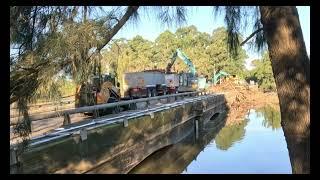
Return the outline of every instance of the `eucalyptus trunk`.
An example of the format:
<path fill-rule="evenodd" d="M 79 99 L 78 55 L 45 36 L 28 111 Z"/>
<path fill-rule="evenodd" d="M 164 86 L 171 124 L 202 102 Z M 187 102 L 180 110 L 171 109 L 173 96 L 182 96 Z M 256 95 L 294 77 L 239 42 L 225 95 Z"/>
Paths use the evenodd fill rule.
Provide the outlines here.
<path fill-rule="evenodd" d="M 299 20 L 298 12 L 295 6 L 264 6 L 260 7 L 261 21 L 263 25 L 264 35 L 267 41 L 270 59 L 277 88 L 277 91 L 280 104 L 281 116 L 281 123 L 286 140 L 290 158 L 293 173 L 310 173 L 310 61 L 308 57 Z"/>

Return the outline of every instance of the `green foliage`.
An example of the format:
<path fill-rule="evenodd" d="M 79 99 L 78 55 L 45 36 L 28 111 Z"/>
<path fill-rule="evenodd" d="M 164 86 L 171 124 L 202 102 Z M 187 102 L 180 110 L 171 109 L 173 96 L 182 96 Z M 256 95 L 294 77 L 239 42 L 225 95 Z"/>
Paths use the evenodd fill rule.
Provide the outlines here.
<path fill-rule="evenodd" d="M 267 128 L 272 128 L 272 130 L 275 130 L 281 128 L 281 115 L 279 110 L 277 110 L 269 105 L 267 106 L 266 106 L 256 110 L 259 116 L 263 116 L 263 126 Z"/>
<path fill-rule="evenodd" d="M 238 48 L 238 55 L 232 58 L 228 53 L 227 36 L 226 28 L 219 28 L 215 30 L 212 35 L 205 33 L 199 32 L 195 26 L 190 26 L 188 27 L 180 28 L 174 33 L 167 30 L 162 33 L 152 42 L 144 39 L 140 36 L 136 36 L 131 40 L 121 40 L 120 46 L 116 39 L 103 54 L 103 58 L 105 66 L 117 68 L 118 76 L 119 78 L 123 72 L 141 71 L 141 70 L 157 68 L 158 69 L 165 69 L 170 60 L 171 57 L 177 48 L 181 48 L 192 61 L 196 68 L 198 74 L 210 77 L 212 77 L 214 71 L 224 70 L 231 74 L 235 74 L 242 77 L 244 73 L 244 61 L 247 56 L 245 50 Z M 188 71 L 187 65 L 181 60 L 177 59 L 172 69 L 175 72 Z M 105 72 L 113 72 L 112 68 L 105 68 Z M 112 66 L 112 64 L 117 64 L 117 66 Z"/>
<path fill-rule="evenodd" d="M 19 120 L 16 129 L 20 136 L 26 137 L 30 131 L 30 119 L 28 116 L 28 103 L 33 102 L 41 98 L 45 98 L 48 100 L 59 100 L 63 94 L 64 89 L 61 89 L 58 79 L 61 72 L 70 75 L 75 83 L 79 84 L 87 80 L 92 73 L 94 68 L 97 56 L 92 56 L 95 48 L 99 47 L 105 43 L 104 37 L 110 33 L 110 27 L 105 27 L 105 24 L 110 24 L 109 20 L 93 20 L 86 17 L 87 13 L 91 11 L 91 7 L 85 7 L 83 11 L 79 7 L 59 6 L 19 6 L 21 7 L 12 6 L 10 9 L 10 48 L 17 50 L 10 53 L 10 103 L 16 102 L 20 113 L 24 116 Z M 83 19 L 76 18 L 82 13 Z"/>
<path fill-rule="evenodd" d="M 271 62 L 269 58 L 269 56 L 267 52 L 265 52 L 261 60 L 256 60 L 252 61 L 252 63 L 255 67 L 254 69 L 248 72 L 246 80 L 253 80 L 257 82 L 259 86 L 259 88 L 263 89 L 265 91 L 275 91 L 276 89 L 275 81 L 274 78 L 272 70 Z"/>
<path fill-rule="evenodd" d="M 243 73 L 245 68 L 244 65 L 245 59 L 248 57 L 244 49 L 237 49 L 237 53 L 236 57 L 230 56 L 228 49 L 228 45 L 227 30 L 224 28 L 218 28 L 213 31 L 212 36 L 212 42 L 208 48 L 207 51 L 208 55 L 209 53 L 211 65 L 214 67 L 214 71 L 217 72 L 221 70 L 223 70 L 229 73 L 230 74 L 234 74 L 240 76 L 242 76 Z"/>
<path fill-rule="evenodd" d="M 228 49 L 232 56 L 237 55 L 242 40 L 239 36 L 241 29 L 247 29 L 248 20 L 254 22 L 252 32 L 262 28 L 259 7 L 257 6 L 214 6 L 215 16 L 220 12 L 225 12 L 225 18 L 224 18 L 227 28 L 228 37 L 227 35 Z M 262 52 L 266 46 L 266 41 L 262 30 L 256 33 L 253 37 L 253 41 L 249 42 L 250 47 L 254 47 L 258 52 Z"/>
<path fill-rule="evenodd" d="M 62 96 L 69 96 L 74 94 L 75 92 L 76 86 L 74 82 L 70 80 L 62 79 L 61 79 L 59 83 L 60 84 L 59 87 L 59 91 L 61 92 Z"/>
<path fill-rule="evenodd" d="M 215 139 L 216 147 L 222 150 L 226 150 L 230 148 L 236 141 L 240 141 L 244 137 L 245 133 L 245 126 L 247 125 L 248 121 L 249 120 L 245 119 L 239 124 L 235 124 L 227 126 L 226 126 L 220 130 Z"/>

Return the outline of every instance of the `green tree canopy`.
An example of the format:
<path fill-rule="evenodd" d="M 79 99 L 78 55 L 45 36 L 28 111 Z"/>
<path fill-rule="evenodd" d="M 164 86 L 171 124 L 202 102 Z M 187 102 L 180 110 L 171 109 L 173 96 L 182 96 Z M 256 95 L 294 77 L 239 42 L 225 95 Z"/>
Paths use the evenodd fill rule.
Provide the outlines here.
<path fill-rule="evenodd" d="M 273 91 L 276 90 L 276 86 L 275 81 L 272 70 L 271 62 L 269 58 L 269 56 L 267 52 L 266 51 L 263 55 L 262 59 L 253 60 L 252 63 L 254 67 L 255 68 L 248 72 L 246 79 L 249 80 L 253 80 L 257 82 L 260 88 L 266 91 L 271 90 Z"/>
<path fill-rule="evenodd" d="M 227 33 L 225 28 L 219 28 L 214 31 L 212 35 L 203 32 L 199 32 L 195 26 L 187 26 L 189 27 L 178 28 L 176 32 L 173 33 L 167 30 L 162 33 L 152 42 L 144 39 L 140 36 L 137 36 L 130 40 L 123 42 L 122 46 L 117 45 L 116 41 L 112 42 L 109 49 L 103 55 L 103 59 L 112 62 L 118 57 L 118 67 L 123 67 L 122 70 L 131 71 L 140 71 L 140 70 L 156 68 L 160 69 L 164 69 L 170 61 L 170 59 L 177 48 L 181 48 L 191 60 L 195 66 L 198 74 L 206 75 L 211 78 L 215 70 L 224 70 L 231 74 L 242 76 L 244 72 L 244 61 L 247 56 L 245 50 L 240 48 L 237 56 L 231 57 L 228 52 L 227 37 Z M 177 57 L 174 65 L 172 69 L 177 72 L 188 71 L 188 66 Z M 115 56 L 118 52 L 118 48 L 120 48 L 120 54 Z M 119 78 L 121 77 L 119 72 Z"/>

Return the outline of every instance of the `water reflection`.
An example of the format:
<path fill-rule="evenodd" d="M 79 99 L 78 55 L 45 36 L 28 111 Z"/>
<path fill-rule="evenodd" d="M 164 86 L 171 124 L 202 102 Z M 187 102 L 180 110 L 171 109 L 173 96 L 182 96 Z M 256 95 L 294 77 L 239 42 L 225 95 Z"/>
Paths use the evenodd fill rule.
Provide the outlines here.
<path fill-rule="evenodd" d="M 286 143 L 280 123 L 280 112 L 268 106 L 263 108 L 255 110 L 251 110 L 247 116 L 241 123 L 223 127 L 225 123 L 223 120 L 221 124 L 214 124 L 219 121 L 212 121 L 206 126 L 206 130 L 199 134 L 199 138 L 196 141 L 193 133 L 181 142 L 158 151 L 144 160 L 129 173 L 291 173 L 291 167 Z M 221 119 L 224 115 L 219 116 Z"/>
<path fill-rule="evenodd" d="M 248 119 L 244 119 L 244 120 L 237 124 L 230 125 L 223 128 L 221 130 L 217 136 L 216 135 L 215 141 L 217 148 L 221 149 L 222 150 L 227 150 L 232 146 L 234 142 L 239 141 L 243 139 L 245 135 L 245 126 L 247 125 L 248 121 Z"/>
<path fill-rule="evenodd" d="M 158 151 L 148 157 L 131 171 L 130 173 L 147 173 L 145 174 L 152 173 L 156 174 L 169 173 L 173 173 L 177 174 L 182 172 L 192 161 L 196 159 L 198 155 L 210 142 L 217 134 L 221 128 L 225 125 L 225 118 L 226 114 L 222 113 L 216 119 L 209 121 L 207 125 L 205 130 L 199 132 L 199 137 L 197 140 L 194 133 L 192 133 L 183 140 L 178 143 L 174 145 L 169 146 Z"/>
<path fill-rule="evenodd" d="M 258 117 L 262 117 L 263 119 L 262 125 L 267 128 L 272 128 L 272 130 L 276 130 L 281 128 L 281 116 L 280 111 L 270 106 L 266 106 L 256 110 L 257 114 Z"/>

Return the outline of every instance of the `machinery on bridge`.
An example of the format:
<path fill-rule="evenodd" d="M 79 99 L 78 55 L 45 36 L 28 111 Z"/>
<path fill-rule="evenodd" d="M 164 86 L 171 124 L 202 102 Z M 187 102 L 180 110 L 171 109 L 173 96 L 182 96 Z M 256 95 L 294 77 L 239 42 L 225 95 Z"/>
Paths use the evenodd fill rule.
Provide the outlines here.
<path fill-rule="evenodd" d="M 95 69 L 94 74 L 89 81 L 81 85 L 77 88 L 76 99 L 76 107 L 90 106 L 100 104 L 115 102 L 122 100 L 126 100 L 135 98 L 150 97 L 181 92 L 187 92 L 205 89 L 206 83 L 206 78 L 202 77 L 197 77 L 196 73 L 196 69 L 189 57 L 179 49 L 177 49 L 172 56 L 169 64 L 167 65 L 166 70 L 149 70 L 138 72 L 130 72 L 124 73 L 122 77 L 120 77 L 120 83 L 115 84 L 115 77 L 109 74 L 102 74 Z M 178 73 L 171 72 L 171 68 L 175 62 L 177 57 L 183 60 L 183 62 L 187 64 L 190 72 L 177 74 Z M 116 109 L 117 113 L 120 109 Z"/>
<path fill-rule="evenodd" d="M 78 107 L 91 106 L 101 104 L 116 102 L 120 100 L 121 99 L 119 87 L 120 85 L 118 82 L 116 87 L 115 82 L 115 76 L 111 74 L 101 74 L 101 58 L 97 59 L 96 57 L 94 64 L 94 67 L 92 73 L 92 74 L 87 81 L 83 83 L 76 87 L 75 102 L 75 107 L 78 108 Z M 115 110 L 117 113 L 120 109 L 118 107 L 111 110 L 112 114 Z M 99 112 L 99 114 L 104 114 L 105 112 L 110 110 L 104 110 Z M 87 114 L 93 114 L 90 112 L 88 113 L 84 113 Z"/>
<path fill-rule="evenodd" d="M 111 75 L 107 74 L 103 74 L 101 75 L 96 75 L 91 77 L 88 82 L 84 83 L 77 87 L 77 89 L 75 99 L 75 107 L 91 106 L 94 105 L 108 103 L 112 102 L 116 102 L 120 100 L 120 92 L 119 88 L 115 86 L 115 78 Z"/>
<path fill-rule="evenodd" d="M 182 52 L 180 48 L 178 48 L 173 54 L 171 58 L 171 62 L 169 63 L 168 64 L 166 68 L 166 73 L 171 72 L 171 69 L 175 62 L 177 57 L 178 57 L 183 60 L 183 62 L 187 65 L 188 65 L 190 73 L 194 76 L 196 75 L 196 71 L 195 67 L 189 57 L 183 52 Z"/>
<path fill-rule="evenodd" d="M 147 71 L 137 72 L 132 72 L 124 73 L 122 77 L 121 78 L 122 82 L 120 83 L 122 84 L 121 89 L 121 96 L 128 99 L 146 97 L 152 97 L 160 95 L 164 95 L 167 94 L 167 86 L 165 82 L 165 75 L 164 71 L 158 70 L 145 70 Z"/>
<path fill-rule="evenodd" d="M 197 77 L 196 70 L 196 69 L 190 58 L 179 48 L 173 53 L 173 54 L 171 58 L 170 57 L 171 61 L 168 64 L 166 68 L 166 74 L 175 74 L 171 72 L 171 69 L 175 62 L 177 57 L 179 57 L 189 68 L 189 72 L 187 73 L 180 73 L 179 76 L 179 87 L 176 86 L 175 88 L 178 88 L 178 91 L 181 92 L 191 91 L 200 90 L 204 89 L 206 85 L 206 79 L 203 77 Z"/>
<path fill-rule="evenodd" d="M 221 70 L 217 73 L 213 74 L 212 79 L 213 85 L 216 85 L 221 78 L 229 76 L 230 74 L 224 71 Z"/>

